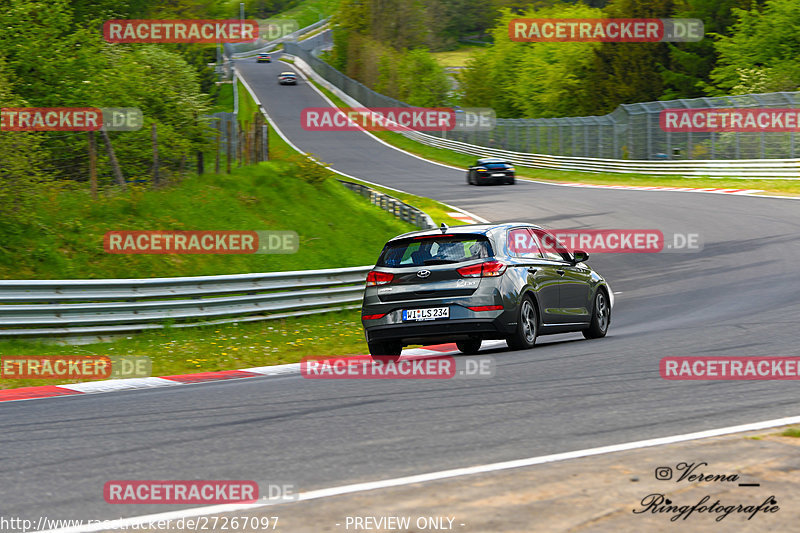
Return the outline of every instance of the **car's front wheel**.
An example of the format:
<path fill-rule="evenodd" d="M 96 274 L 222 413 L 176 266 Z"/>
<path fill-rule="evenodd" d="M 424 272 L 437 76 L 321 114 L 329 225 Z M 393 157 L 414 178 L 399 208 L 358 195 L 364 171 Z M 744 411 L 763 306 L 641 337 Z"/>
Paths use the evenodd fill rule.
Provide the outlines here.
<path fill-rule="evenodd" d="M 538 335 L 538 317 L 536 308 L 532 300 L 529 296 L 525 296 L 520 304 L 518 309 L 517 324 L 515 332 L 506 338 L 507 344 L 512 350 L 529 349 L 534 347 L 536 339 Z"/>
<path fill-rule="evenodd" d="M 606 293 L 602 289 L 598 289 L 594 301 L 591 323 L 589 328 L 583 331 L 583 336 L 587 339 L 600 338 L 605 337 L 610 323 L 610 313 L 611 311 Z"/>
<path fill-rule="evenodd" d="M 368 347 L 370 355 L 387 356 L 399 356 L 402 351 L 402 343 L 395 341 L 377 341 L 375 342 L 368 342 Z"/>
<path fill-rule="evenodd" d="M 467 340 L 455 342 L 457 347 L 462 353 L 469 355 L 475 354 L 479 352 L 482 343 L 482 339 L 469 339 Z"/>

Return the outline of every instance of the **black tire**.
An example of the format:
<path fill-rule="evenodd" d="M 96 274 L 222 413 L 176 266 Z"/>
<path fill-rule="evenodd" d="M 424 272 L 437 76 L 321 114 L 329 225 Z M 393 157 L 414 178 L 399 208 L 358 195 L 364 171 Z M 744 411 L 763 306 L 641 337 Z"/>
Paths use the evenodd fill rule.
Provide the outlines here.
<path fill-rule="evenodd" d="M 395 341 L 377 341 L 375 342 L 368 342 L 368 348 L 371 356 L 399 356 L 402 351 L 402 343 Z"/>
<path fill-rule="evenodd" d="M 471 172 L 468 171 L 467 176 L 467 184 L 469 185 L 473 185 Z"/>
<path fill-rule="evenodd" d="M 515 332 L 506 338 L 508 346 L 513 350 L 529 349 L 534 347 L 539 328 L 538 313 L 535 305 L 529 296 L 525 296 L 520 303 L 517 314 L 517 326 Z"/>
<path fill-rule="evenodd" d="M 467 339 L 469 340 L 460 341 L 456 342 L 457 349 L 463 353 L 468 355 L 472 355 L 478 353 L 480 349 L 482 343 L 482 339 Z"/>
<path fill-rule="evenodd" d="M 515 177 L 511 177 L 506 183 L 512 185 L 516 184 L 515 183 Z"/>
<path fill-rule="evenodd" d="M 605 337 L 609 327 L 611 318 L 611 311 L 607 294 L 603 289 L 598 289 L 594 298 L 591 322 L 590 327 L 582 332 L 585 339 L 592 339 Z"/>

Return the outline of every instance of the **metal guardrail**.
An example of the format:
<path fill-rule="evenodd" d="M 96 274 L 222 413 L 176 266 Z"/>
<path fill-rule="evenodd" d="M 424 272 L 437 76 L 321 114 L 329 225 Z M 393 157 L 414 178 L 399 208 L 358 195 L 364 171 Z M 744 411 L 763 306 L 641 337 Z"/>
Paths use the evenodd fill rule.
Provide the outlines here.
<path fill-rule="evenodd" d="M 235 59 L 239 59 L 249 57 L 262 52 L 269 52 L 273 50 L 280 44 L 284 42 L 297 40 L 301 36 L 325 25 L 330 21 L 330 16 L 315 23 L 305 27 L 272 41 L 264 43 L 244 43 L 238 44 L 226 43 L 224 47 L 226 56 Z M 242 48 L 250 48 L 246 50 L 242 50 Z"/>
<path fill-rule="evenodd" d="M 0 280 L 0 338 L 82 335 L 99 335 L 175 327 L 185 327 L 264 320 L 358 308 L 363 295 L 364 283 L 371 265 L 347 268 L 269 273 L 190 277 L 137 279 L 59 280 Z"/>
<path fill-rule="evenodd" d="M 657 175 L 702 176 L 750 178 L 800 179 L 800 159 L 703 160 L 669 160 L 663 161 L 586 158 L 537 154 L 510 151 L 445 139 L 419 132 L 402 132 L 406 137 L 426 145 L 481 157 L 491 156 L 504 158 L 519 166 L 548 169 L 620 173 L 635 173 Z"/>
<path fill-rule="evenodd" d="M 341 180 L 337 180 L 343 185 L 369 199 L 371 203 L 392 214 L 402 220 L 413 224 L 422 229 L 435 228 L 436 226 L 431 217 L 423 211 L 417 208 L 403 202 L 396 198 L 361 184 Z"/>

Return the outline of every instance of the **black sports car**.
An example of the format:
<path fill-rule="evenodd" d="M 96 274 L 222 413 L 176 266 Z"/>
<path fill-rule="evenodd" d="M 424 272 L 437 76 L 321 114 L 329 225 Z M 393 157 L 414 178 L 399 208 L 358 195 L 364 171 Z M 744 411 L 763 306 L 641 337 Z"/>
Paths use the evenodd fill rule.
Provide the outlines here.
<path fill-rule="evenodd" d="M 475 165 L 469 168 L 467 174 L 467 183 L 471 185 L 480 185 L 488 183 L 515 184 L 515 169 L 508 161 L 498 158 L 482 158 L 477 160 Z"/>

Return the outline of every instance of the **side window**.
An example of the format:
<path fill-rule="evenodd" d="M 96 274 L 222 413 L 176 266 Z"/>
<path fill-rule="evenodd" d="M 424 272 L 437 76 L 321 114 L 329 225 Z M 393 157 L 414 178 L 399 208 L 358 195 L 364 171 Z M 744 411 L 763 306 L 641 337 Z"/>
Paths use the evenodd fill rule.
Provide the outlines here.
<path fill-rule="evenodd" d="M 516 257 L 527 258 L 542 258 L 541 249 L 537 240 L 529 229 L 525 228 L 515 228 L 508 231 L 508 247 L 511 254 Z"/>
<path fill-rule="evenodd" d="M 545 258 L 560 261 L 569 261 L 570 258 L 568 249 L 562 242 L 557 240 L 555 236 L 545 231 L 536 229 L 534 232 L 540 240 L 542 248 L 542 252 Z"/>

